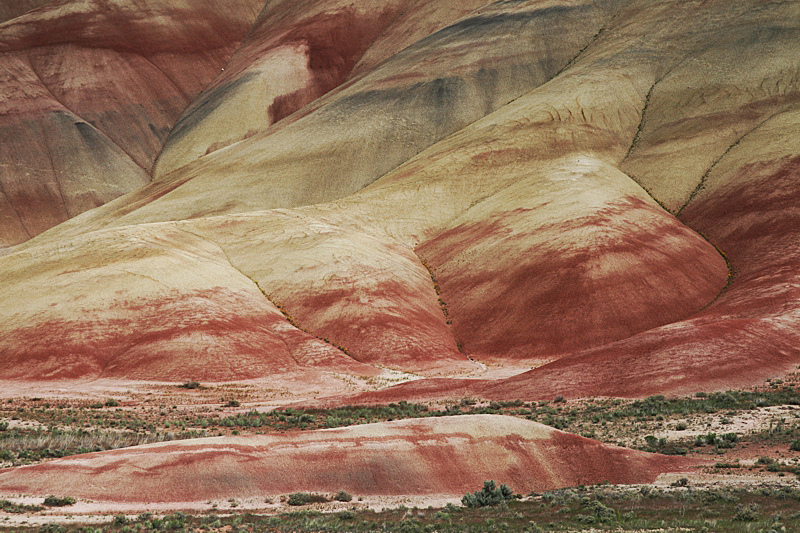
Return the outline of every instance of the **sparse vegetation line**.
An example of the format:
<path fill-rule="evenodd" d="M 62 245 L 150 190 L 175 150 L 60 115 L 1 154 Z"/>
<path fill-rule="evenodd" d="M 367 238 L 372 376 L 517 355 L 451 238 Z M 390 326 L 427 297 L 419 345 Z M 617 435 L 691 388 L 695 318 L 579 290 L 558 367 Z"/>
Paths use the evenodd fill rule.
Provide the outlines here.
<path fill-rule="evenodd" d="M 107 523 L 88 527 L 72 520 L 63 524 L 54 523 L 39 527 L 27 525 L 0 527 L 0 531 L 12 531 L 22 533 L 76 533 L 223 532 L 250 533 L 279 532 L 314 533 L 320 532 L 479 533 L 494 531 L 513 533 L 542 533 L 546 531 L 601 531 L 634 532 L 648 531 L 723 532 L 729 533 L 797 531 L 800 525 L 800 489 L 766 484 L 754 489 L 693 487 L 687 483 L 667 489 L 649 486 L 621 487 L 606 485 L 582 486 L 504 498 L 494 505 L 463 506 L 450 503 L 442 508 L 396 507 L 377 512 L 366 508 L 361 504 L 349 504 L 325 513 L 312 502 L 300 503 L 297 510 L 271 515 L 260 515 L 238 510 L 236 500 L 228 502 L 230 507 L 202 515 L 192 515 L 180 512 L 159 516 L 146 512 L 134 517 L 116 515 Z M 325 496 L 306 493 L 288 495 L 305 501 L 306 496 Z"/>
<path fill-rule="evenodd" d="M 270 411 L 242 410 L 239 402 L 223 394 L 217 407 L 202 406 L 186 410 L 155 405 L 148 410 L 129 409 L 113 398 L 103 402 L 54 405 L 37 399 L 0 404 L 0 466 L 29 464 L 63 456 L 170 440 L 233 434 L 253 434 L 338 427 L 401 419 L 468 414 L 503 414 L 532 420 L 608 443 L 668 454 L 722 454 L 747 442 L 776 442 L 787 448 L 795 442 L 800 449 L 800 408 L 795 418 L 778 417 L 773 425 L 747 434 L 708 429 L 692 433 L 688 431 L 686 420 L 715 416 L 724 423 L 738 414 L 773 406 L 800 406 L 800 396 L 795 381 L 772 380 L 766 387 L 748 391 L 729 391 L 674 398 L 655 396 L 639 400 L 593 399 L 571 402 L 559 397 L 550 402 L 524 402 L 520 400 L 487 403 L 465 398 L 458 402 L 435 406 L 403 402 L 374 406 L 348 406 L 330 409 L 305 409 L 281 408 Z M 214 395 L 214 387 L 202 387 L 201 394 Z M 655 435 L 668 429 L 675 435 L 668 438 Z"/>

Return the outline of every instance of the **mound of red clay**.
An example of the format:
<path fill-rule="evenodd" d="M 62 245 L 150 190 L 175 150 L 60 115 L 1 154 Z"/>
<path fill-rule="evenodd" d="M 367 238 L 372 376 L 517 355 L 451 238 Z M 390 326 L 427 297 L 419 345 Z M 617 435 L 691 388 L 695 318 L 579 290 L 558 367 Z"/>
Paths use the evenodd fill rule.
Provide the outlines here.
<path fill-rule="evenodd" d="M 302 491 L 346 491 L 359 495 L 401 495 L 434 494 L 461 495 L 482 486 L 483 480 L 494 479 L 522 493 L 590 483 L 651 483 L 660 473 L 690 469 L 698 461 L 680 457 L 656 455 L 612 446 L 550 428 L 535 422 L 495 415 L 466 416 L 407 420 L 275 436 L 223 437 L 157 444 L 64 458 L 37 465 L 0 470 L 0 494 L 68 494 L 75 497 L 118 502 L 189 502 L 213 499 L 259 497 Z"/>
<path fill-rule="evenodd" d="M 680 214 L 683 220 L 702 231 L 725 250 L 735 274 L 729 287 L 710 306 L 688 318 L 595 349 L 585 350 L 517 376 L 496 382 L 437 380 L 425 383 L 411 383 L 345 400 L 341 403 L 434 399 L 472 396 L 494 399 L 548 400 L 559 394 L 569 397 L 606 396 L 645 396 L 651 394 L 690 394 L 700 390 L 719 390 L 746 387 L 796 368 L 800 333 L 790 325 L 800 309 L 800 259 L 795 252 L 800 233 L 796 207 L 798 199 L 797 181 L 800 176 L 800 157 L 784 155 L 800 148 L 780 135 L 800 119 L 800 109 L 777 114 L 754 131 L 726 155 L 714 169 L 699 196 Z"/>

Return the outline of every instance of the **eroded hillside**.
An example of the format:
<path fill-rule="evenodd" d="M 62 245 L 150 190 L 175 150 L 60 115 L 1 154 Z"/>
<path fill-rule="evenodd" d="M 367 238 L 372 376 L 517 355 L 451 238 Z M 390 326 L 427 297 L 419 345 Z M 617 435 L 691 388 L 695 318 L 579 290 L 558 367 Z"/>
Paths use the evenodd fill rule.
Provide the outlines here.
<path fill-rule="evenodd" d="M 800 235 L 795 198 L 800 191 L 800 2 L 685 0 L 377 1 L 201 0 L 165 1 L 62 0 L 0 4 L 0 173 L 0 377 L 9 392 L 43 390 L 76 395 L 82 387 L 136 388 L 151 383 L 251 381 L 292 393 L 286 402 L 329 396 L 328 403 L 474 398 L 530 401 L 597 396 L 637 397 L 750 387 L 781 376 L 800 365 Z"/>

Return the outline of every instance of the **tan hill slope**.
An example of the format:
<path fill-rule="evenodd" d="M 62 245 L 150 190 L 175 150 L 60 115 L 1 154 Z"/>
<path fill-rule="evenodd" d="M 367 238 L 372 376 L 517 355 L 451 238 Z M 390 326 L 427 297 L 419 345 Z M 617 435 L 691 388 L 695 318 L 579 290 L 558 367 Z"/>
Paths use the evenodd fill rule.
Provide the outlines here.
<path fill-rule="evenodd" d="M 204 380 L 245 379 L 292 372 L 304 367 L 313 372 L 328 367 L 356 374 L 374 374 L 374 369 L 356 362 L 336 348 L 290 325 L 276 306 L 266 299 L 255 284 L 230 265 L 224 251 L 217 245 L 179 228 L 151 228 L 141 227 L 91 236 L 75 241 L 55 254 L 50 250 L 35 249 L 6 257 L 4 275 L 7 282 L 2 289 L 4 299 L 16 302 L 12 309 L 4 308 L 3 323 L 9 332 L 0 339 L 4 378 L 37 380 L 109 377 L 160 380 Z M 80 269 L 63 270 L 65 257 L 81 263 Z M 55 306 L 43 304 L 60 291 L 67 293 Z M 36 271 L 30 270 L 30 261 L 36 261 Z"/>
<path fill-rule="evenodd" d="M 326 404 L 462 398 L 551 400 L 556 396 L 642 396 L 750 386 L 800 365 L 797 201 L 800 166 L 800 8 L 799 2 L 639 0 L 422 1 L 148 0 L 137 2 L 59 0 L 30 11 L 9 11 L 0 36 L 0 382 L 78 396 L 94 380 L 123 389 L 144 382 L 253 380 L 287 402 L 336 393 Z M 371 495 L 462 494 L 493 478 L 523 492 L 587 483 L 641 483 L 697 463 L 613 447 L 521 420 L 494 415 L 400 421 L 286 435 L 207 438 L 77 456 L 0 471 L 0 493 L 56 493 L 113 502 L 201 502 L 307 490 Z M 412 376 L 416 381 L 367 393 L 362 390 Z"/>
<path fill-rule="evenodd" d="M 406 420 L 274 436 L 220 437 L 156 444 L 58 459 L 38 465 L 0 471 L 0 493 L 50 494 L 54 491 L 92 500 L 138 503 L 171 502 L 201 502 L 225 498 L 260 498 L 307 490 L 329 492 L 346 491 L 359 496 L 386 495 L 437 495 L 460 496 L 490 478 L 525 493 L 581 484 L 652 482 L 659 473 L 688 470 L 701 463 L 697 460 L 652 454 L 608 445 L 559 431 L 535 422 L 496 415 L 473 415 L 469 416 Z"/>
<path fill-rule="evenodd" d="M 478 368 L 459 352 L 438 303 L 429 273 L 412 252 L 393 241 L 318 221 L 277 212 L 174 223 L 143 225 L 86 234 L 61 245 L 30 248 L 3 258 L 6 282 L 0 290 L 3 299 L 16 305 L 0 308 L 5 335 L 0 338 L 1 366 L 4 378 L 49 379 L 109 377 L 177 381 L 189 379 L 215 381 L 271 377 L 276 384 L 293 379 L 292 372 L 337 371 L 369 376 L 381 370 L 355 361 L 417 372 L 457 372 Z M 275 305 L 291 309 L 291 324 Z M 61 293 L 56 305 L 52 296 Z"/>
<path fill-rule="evenodd" d="M 190 369 L 209 381 L 267 376 L 276 383 L 324 369 L 370 375 L 385 367 L 427 375 L 476 373 L 482 363 L 528 372 L 498 382 L 417 382 L 379 396 L 470 390 L 488 397 L 550 398 L 554 395 L 642 395 L 747 385 L 781 373 L 798 363 L 793 197 L 797 175 L 798 9 L 797 3 L 640 1 L 463 3 L 398 1 L 364 2 L 269 2 L 253 20 L 252 30 L 221 73 L 188 107 L 168 135 L 140 137 L 148 165 L 157 156 L 154 181 L 22 243 L 0 262 L 7 281 L 0 290 L 0 375 L 6 378 L 107 377 L 183 380 Z M 108 150 L 122 150 L 136 130 L 105 123 Z M 78 102 L 93 102 L 90 88 L 63 92 Z M 8 57 L 51 57 L 35 49 L 8 51 Z M 31 13 L 0 26 L 0 34 L 25 25 Z M 36 104 L 54 106 L 40 86 Z"/>

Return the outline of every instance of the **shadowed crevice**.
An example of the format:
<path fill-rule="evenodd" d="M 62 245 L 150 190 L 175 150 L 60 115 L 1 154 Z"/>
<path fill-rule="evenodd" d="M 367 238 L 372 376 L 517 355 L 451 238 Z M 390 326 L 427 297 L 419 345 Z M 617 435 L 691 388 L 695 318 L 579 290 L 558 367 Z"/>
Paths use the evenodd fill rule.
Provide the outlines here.
<path fill-rule="evenodd" d="M 40 74 L 33 65 L 33 63 L 28 56 L 27 65 L 38 80 L 41 85 L 48 93 L 51 97 L 56 102 L 69 113 L 78 118 L 98 132 L 99 135 L 106 138 L 108 142 L 115 146 L 130 159 L 132 163 L 145 171 L 148 175 L 150 174 L 147 169 L 135 161 L 129 152 L 109 138 L 106 134 L 98 129 L 83 117 L 76 113 L 71 109 L 54 94 L 50 88 L 44 81 Z"/>

